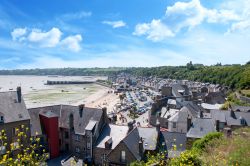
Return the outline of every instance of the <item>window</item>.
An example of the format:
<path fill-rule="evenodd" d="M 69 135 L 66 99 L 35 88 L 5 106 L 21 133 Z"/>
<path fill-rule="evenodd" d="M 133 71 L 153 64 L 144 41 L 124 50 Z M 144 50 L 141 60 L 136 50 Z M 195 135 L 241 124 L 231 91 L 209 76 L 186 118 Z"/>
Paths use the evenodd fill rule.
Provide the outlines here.
<path fill-rule="evenodd" d="M 0 154 L 5 154 L 6 152 L 6 147 L 4 146 L 0 146 Z"/>
<path fill-rule="evenodd" d="M 16 134 L 16 128 L 12 128 L 12 136 L 15 136 Z"/>
<path fill-rule="evenodd" d="M 75 135 L 75 139 L 76 141 L 80 141 L 80 135 Z"/>
<path fill-rule="evenodd" d="M 173 128 L 176 128 L 176 122 L 173 122 Z"/>
<path fill-rule="evenodd" d="M 78 147 L 76 147 L 75 151 L 76 153 L 80 153 L 80 148 Z"/>
<path fill-rule="evenodd" d="M 125 151 L 121 151 L 121 162 L 125 162 L 126 160 L 126 152 Z"/>
<path fill-rule="evenodd" d="M 68 139 L 69 138 L 69 134 L 66 130 L 65 134 L 65 138 Z"/>
<path fill-rule="evenodd" d="M 4 116 L 0 116 L 0 123 L 4 123 Z"/>
<path fill-rule="evenodd" d="M 91 143 L 87 142 L 87 149 L 90 149 L 90 144 Z"/>

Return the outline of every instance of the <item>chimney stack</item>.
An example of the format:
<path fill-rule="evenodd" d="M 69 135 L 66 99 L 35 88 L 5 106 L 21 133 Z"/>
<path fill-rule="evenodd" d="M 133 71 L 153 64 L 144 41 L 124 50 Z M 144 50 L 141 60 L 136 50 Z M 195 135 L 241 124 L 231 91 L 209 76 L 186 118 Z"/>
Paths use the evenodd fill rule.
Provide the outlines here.
<path fill-rule="evenodd" d="M 133 130 L 135 121 L 131 121 L 129 122 L 128 123 L 128 129 L 129 127 L 128 133 Z"/>
<path fill-rule="evenodd" d="M 160 131 L 160 122 L 158 118 L 156 121 L 156 129 L 159 134 Z"/>
<path fill-rule="evenodd" d="M 104 121 L 105 123 L 109 123 L 109 119 L 107 113 L 107 109 L 108 108 L 104 107 L 102 109 Z"/>
<path fill-rule="evenodd" d="M 21 91 L 21 87 L 19 85 L 16 90 L 17 90 L 17 102 L 20 103 L 21 103 L 21 98 L 22 94 Z"/>
<path fill-rule="evenodd" d="M 200 118 L 203 118 L 204 117 L 203 112 L 204 111 L 200 111 Z"/>
<path fill-rule="evenodd" d="M 79 106 L 79 112 L 80 118 L 82 118 L 83 110 L 83 109 L 85 106 L 86 105 L 82 104 L 80 105 Z"/>
<path fill-rule="evenodd" d="M 142 158 L 143 155 L 143 141 L 142 137 L 140 137 L 139 144 L 139 153 Z"/>

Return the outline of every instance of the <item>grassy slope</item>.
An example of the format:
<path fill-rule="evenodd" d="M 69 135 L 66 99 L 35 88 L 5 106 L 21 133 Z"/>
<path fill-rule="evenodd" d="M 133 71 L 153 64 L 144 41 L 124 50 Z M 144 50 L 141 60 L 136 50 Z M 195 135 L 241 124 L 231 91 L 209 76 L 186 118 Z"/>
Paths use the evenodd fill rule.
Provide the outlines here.
<path fill-rule="evenodd" d="M 225 138 L 225 137 L 219 140 L 215 140 L 210 143 L 200 157 L 205 165 L 221 165 L 219 166 L 228 165 L 234 165 L 249 166 L 250 164 L 250 128 L 241 128 L 234 131 L 233 134 L 232 138 Z"/>

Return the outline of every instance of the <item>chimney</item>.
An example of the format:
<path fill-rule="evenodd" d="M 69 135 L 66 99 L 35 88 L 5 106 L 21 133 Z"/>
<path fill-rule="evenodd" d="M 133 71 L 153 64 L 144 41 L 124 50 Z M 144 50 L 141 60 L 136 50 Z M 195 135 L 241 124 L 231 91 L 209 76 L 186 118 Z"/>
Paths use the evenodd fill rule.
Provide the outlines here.
<path fill-rule="evenodd" d="M 200 118 L 203 118 L 204 117 L 203 112 L 204 111 L 200 111 Z"/>
<path fill-rule="evenodd" d="M 140 137 L 139 144 L 139 153 L 142 158 L 143 155 L 143 141 L 142 137 Z"/>
<path fill-rule="evenodd" d="M 105 143 L 105 149 L 111 149 L 112 147 L 112 145 L 113 141 L 111 136 Z"/>
<path fill-rule="evenodd" d="M 80 118 L 82 118 L 83 110 L 83 109 L 85 106 L 86 105 L 82 104 L 80 105 L 79 106 L 79 114 Z"/>
<path fill-rule="evenodd" d="M 109 119 L 107 113 L 107 109 L 108 108 L 104 107 L 102 109 L 104 121 L 105 123 L 109 123 Z"/>
<path fill-rule="evenodd" d="M 219 120 L 216 120 L 216 131 L 220 132 L 219 131 L 220 129 L 219 126 L 219 122 L 220 124 Z"/>
<path fill-rule="evenodd" d="M 129 123 L 128 121 L 128 129 L 129 127 L 128 133 L 133 130 L 134 126 L 135 121 L 134 123 L 134 121 L 130 121 Z"/>
<path fill-rule="evenodd" d="M 21 91 L 21 87 L 19 85 L 16 90 L 17 90 L 17 102 L 20 103 L 21 103 L 21 98 L 22 94 Z"/>

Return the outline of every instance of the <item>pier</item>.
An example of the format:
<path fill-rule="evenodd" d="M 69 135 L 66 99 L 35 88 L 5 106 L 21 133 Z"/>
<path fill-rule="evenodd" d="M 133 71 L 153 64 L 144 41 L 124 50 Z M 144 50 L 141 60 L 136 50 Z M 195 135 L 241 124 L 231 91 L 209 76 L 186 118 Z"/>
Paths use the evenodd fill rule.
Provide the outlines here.
<path fill-rule="evenodd" d="M 91 84 L 96 82 L 94 81 L 55 81 L 47 80 L 47 84 L 46 82 L 45 85 L 50 85 L 65 84 Z"/>

